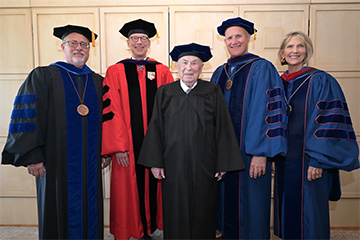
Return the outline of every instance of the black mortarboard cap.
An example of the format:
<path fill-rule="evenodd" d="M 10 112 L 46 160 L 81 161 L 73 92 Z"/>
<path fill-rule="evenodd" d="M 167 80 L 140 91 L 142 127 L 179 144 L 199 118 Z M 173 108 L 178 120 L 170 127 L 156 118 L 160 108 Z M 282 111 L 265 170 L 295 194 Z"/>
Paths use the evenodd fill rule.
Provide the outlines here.
<path fill-rule="evenodd" d="M 170 51 L 170 55 L 173 61 L 177 62 L 181 57 L 189 55 L 196 56 L 200 58 L 203 62 L 207 62 L 208 60 L 212 58 L 210 47 L 194 43 L 190 43 L 192 44 L 181 45 L 175 46 L 171 52 Z"/>
<path fill-rule="evenodd" d="M 237 18 L 233 18 L 223 21 L 221 25 L 217 27 L 217 30 L 220 35 L 225 36 L 225 32 L 227 28 L 234 26 L 238 26 L 243 28 L 251 35 L 255 33 L 254 32 L 258 31 L 254 28 L 254 23 L 251 22 L 246 20 L 239 17 L 235 17 Z"/>
<path fill-rule="evenodd" d="M 63 39 L 69 34 L 75 32 L 84 35 L 89 41 L 90 42 L 94 42 L 97 37 L 97 35 L 88 28 L 80 26 L 72 25 L 68 25 L 60 27 L 55 27 L 53 30 L 53 35 L 61 39 Z"/>
<path fill-rule="evenodd" d="M 137 20 L 131 21 L 124 24 L 123 26 L 119 31 L 121 34 L 127 38 L 129 38 L 130 35 L 134 33 L 141 33 L 145 34 L 150 38 L 154 37 L 156 35 L 157 31 L 155 27 L 155 24 L 141 19 L 139 19 Z"/>

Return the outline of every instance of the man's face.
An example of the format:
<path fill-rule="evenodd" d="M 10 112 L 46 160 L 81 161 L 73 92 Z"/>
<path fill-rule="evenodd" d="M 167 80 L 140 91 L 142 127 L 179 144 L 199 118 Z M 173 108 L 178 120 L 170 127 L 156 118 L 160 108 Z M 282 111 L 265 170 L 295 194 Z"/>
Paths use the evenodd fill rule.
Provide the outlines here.
<path fill-rule="evenodd" d="M 64 53 L 65 59 L 68 63 L 72 64 L 78 68 L 82 68 L 86 63 L 89 57 L 90 47 L 90 46 L 89 42 L 87 38 L 81 34 L 74 32 L 66 36 L 61 45 L 61 47 Z M 87 46 L 88 47 L 83 47 L 83 46 Z M 77 47 L 76 45 L 77 42 Z"/>
<path fill-rule="evenodd" d="M 135 33 L 131 35 L 127 41 L 128 46 L 130 49 L 132 53 L 132 57 L 138 60 L 141 60 L 146 58 L 147 52 L 151 44 L 151 42 L 146 34 L 139 33 Z"/>
<path fill-rule="evenodd" d="M 251 36 L 244 28 L 237 26 L 233 26 L 226 29 L 225 34 L 225 38 L 224 40 L 228 50 L 232 58 L 243 55 L 244 54 L 248 51 L 248 45 L 250 40 L 250 36 Z"/>
<path fill-rule="evenodd" d="M 178 72 L 180 79 L 184 83 L 189 87 L 192 87 L 199 77 L 202 71 L 203 65 L 203 63 L 200 58 L 199 58 L 195 56 L 188 55 L 190 56 L 184 56 L 179 59 L 176 64 Z"/>

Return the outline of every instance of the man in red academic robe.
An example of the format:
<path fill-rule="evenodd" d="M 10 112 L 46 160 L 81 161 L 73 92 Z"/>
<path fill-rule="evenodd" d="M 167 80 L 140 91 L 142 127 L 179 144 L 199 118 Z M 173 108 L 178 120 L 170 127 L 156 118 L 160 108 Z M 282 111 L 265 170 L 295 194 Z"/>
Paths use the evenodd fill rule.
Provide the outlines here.
<path fill-rule="evenodd" d="M 128 38 L 127 42 L 132 54 L 131 59 L 125 59 L 109 67 L 104 82 L 105 92 L 103 98 L 105 102 L 104 111 L 102 155 L 112 157 L 112 166 L 110 200 L 110 231 L 116 239 L 147 238 L 158 229 L 162 229 L 162 210 L 160 185 L 144 166 L 137 164 L 137 159 L 151 116 L 155 94 L 158 87 L 174 81 L 169 68 L 153 59 L 146 56 L 151 43 L 150 38 L 156 35 L 156 29 L 153 23 L 139 19 L 127 23 L 120 29 L 120 33 Z"/>

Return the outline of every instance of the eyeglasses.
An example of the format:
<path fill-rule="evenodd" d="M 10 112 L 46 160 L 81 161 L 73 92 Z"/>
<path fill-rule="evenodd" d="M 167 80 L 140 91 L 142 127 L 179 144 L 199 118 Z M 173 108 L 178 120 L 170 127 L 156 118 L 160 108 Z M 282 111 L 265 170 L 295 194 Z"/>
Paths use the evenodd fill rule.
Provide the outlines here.
<path fill-rule="evenodd" d="M 74 40 L 72 41 L 66 41 L 62 43 L 66 43 L 72 48 L 78 47 L 79 43 L 81 47 L 84 48 L 88 49 L 90 47 L 90 43 L 88 42 L 80 42 L 80 43 Z"/>
<path fill-rule="evenodd" d="M 139 38 L 143 44 L 144 43 L 148 41 L 150 39 L 146 36 L 139 37 L 137 36 L 133 36 L 129 38 L 133 41 L 131 42 L 135 42 L 134 43 L 138 42 Z"/>

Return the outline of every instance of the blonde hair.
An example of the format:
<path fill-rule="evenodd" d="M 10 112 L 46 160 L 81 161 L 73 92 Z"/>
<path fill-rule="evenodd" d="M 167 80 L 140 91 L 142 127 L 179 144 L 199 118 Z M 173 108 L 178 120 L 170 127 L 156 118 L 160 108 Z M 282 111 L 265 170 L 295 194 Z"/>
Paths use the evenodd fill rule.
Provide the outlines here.
<path fill-rule="evenodd" d="M 287 64 L 287 62 L 281 60 L 281 55 L 283 54 L 285 46 L 289 42 L 292 37 L 298 37 L 304 42 L 306 50 L 306 53 L 303 62 L 304 65 L 312 56 L 313 54 L 313 47 L 312 40 L 304 33 L 300 31 L 294 31 L 287 34 L 286 34 L 280 46 L 280 48 L 278 52 L 278 56 L 280 59 L 281 65 L 283 65 Z"/>

